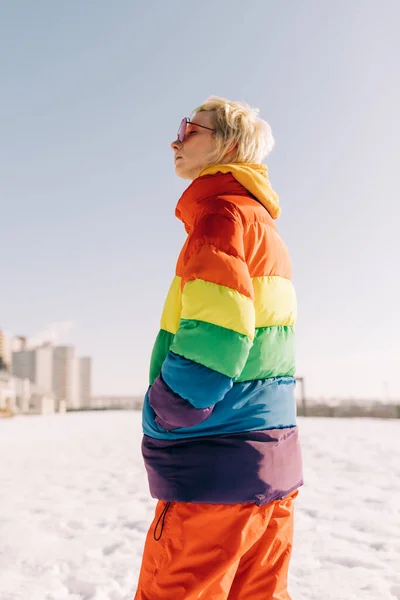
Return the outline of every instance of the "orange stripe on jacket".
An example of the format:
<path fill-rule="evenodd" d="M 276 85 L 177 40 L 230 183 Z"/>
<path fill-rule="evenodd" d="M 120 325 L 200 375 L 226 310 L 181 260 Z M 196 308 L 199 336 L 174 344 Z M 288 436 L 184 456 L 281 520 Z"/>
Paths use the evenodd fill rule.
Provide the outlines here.
<path fill-rule="evenodd" d="M 245 259 L 243 241 L 243 226 L 240 218 L 236 216 L 231 206 L 220 201 L 219 206 L 219 212 L 207 215 L 201 218 L 196 225 L 195 231 L 191 234 L 178 260 L 176 275 L 182 277 L 182 289 L 188 281 L 199 279 L 231 288 L 236 290 L 252 299 L 254 295 L 250 274 Z"/>

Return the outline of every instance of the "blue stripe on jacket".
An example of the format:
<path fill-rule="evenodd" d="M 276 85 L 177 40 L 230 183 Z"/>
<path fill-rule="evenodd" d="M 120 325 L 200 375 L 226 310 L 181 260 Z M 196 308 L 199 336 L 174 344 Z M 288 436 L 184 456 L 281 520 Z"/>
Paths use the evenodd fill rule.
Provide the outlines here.
<path fill-rule="evenodd" d="M 162 367 L 161 374 L 164 381 L 174 392 L 189 402 L 196 408 L 201 409 L 209 407 L 214 405 L 222 400 L 233 385 L 232 379 L 216 371 L 169 351 Z"/>
<path fill-rule="evenodd" d="M 148 394 L 146 394 L 143 410 L 143 428 L 144 434 L 157 439 L 181 439 L 201 436 L 220 435 L 250 431 L 258 431 L 291 427 L 296 425 L 295 379 L 291 377 L 281 377 L 241 383 L 235 383 L 222 400 L 216 404 L 210 416 L 204 421 L 191 427 L 182 427 L 168 432 L 155 422 L 155 414 L 149 403 Z"/>

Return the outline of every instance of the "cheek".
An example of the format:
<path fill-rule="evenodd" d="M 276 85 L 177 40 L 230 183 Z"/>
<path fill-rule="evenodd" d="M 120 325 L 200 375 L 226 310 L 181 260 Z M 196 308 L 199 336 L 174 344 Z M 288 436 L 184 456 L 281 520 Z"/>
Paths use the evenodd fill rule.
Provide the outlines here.
<path fill-rule="evenodd" d="M 207 155 L 209 156 L 215 153 L 217 146 L 216 142 L 215 141 L 212 137 L 208 145 L 207 146 Z"/>
<path fill-rule="evenodd" d="M 198 155 L 203 161 L 206 160 L 214 153 L 215 149 L 215 145 L 212 141 L 207 143 L 203 143 L 199 149 L 198 154 Z"/>
<path fill-rule="evenodd" d="M 189 145 L 184 149 L 184 153 L 187 164 L 188 163 L 195 166 L 202 166 L 207 163 L 210 158 L 215 151 L 216 145 L 214 141 L 204 140 L 199 138 L 191 140 Z"/>

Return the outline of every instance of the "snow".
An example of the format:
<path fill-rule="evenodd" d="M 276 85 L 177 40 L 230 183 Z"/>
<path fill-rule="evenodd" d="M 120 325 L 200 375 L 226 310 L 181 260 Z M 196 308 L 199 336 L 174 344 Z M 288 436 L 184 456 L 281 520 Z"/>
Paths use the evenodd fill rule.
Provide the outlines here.
<path fill-rule="evenodd" d="M 0 421 L 0 599 L 8 600 L 133 600 L 145 536 L 154 511 L 155 501 L 149 497 L 146 476 L 140 452 L 141 431 L 140 414 L 132 411 L 107 412 L 23 417 Z M 296 536 L 290 576 L 290 590 L 294 600 L 400 600 L 400 421 L 352 419 L 300 419 L 306 482 L 296 502 Z"/>

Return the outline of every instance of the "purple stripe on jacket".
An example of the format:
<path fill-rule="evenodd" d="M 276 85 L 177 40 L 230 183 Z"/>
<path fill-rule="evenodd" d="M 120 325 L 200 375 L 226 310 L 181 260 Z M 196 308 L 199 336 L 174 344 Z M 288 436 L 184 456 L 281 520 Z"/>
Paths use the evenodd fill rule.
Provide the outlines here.
<path fill-rule="evenodd" d="M 173 391 L 164 381 L 160 374 L 149 389 L 149 403 L 156 414 L 155 422 L 168 431 L 183 427 L 190 427 L 199 424 L 209 417 L 213 410 L 214 406 L 202 409 L 197 409 L 188 401 L 184 399 Z"/>
<path fill-rule="evenodd" d="M 151 495 L 155 498 L 167 501 L 221 504 L 253 503 L 260 505 L 282 498 L 302 485 L 302 460 L 297 427 L 281 429 L 177 440 L 162 440 L 144 436 L 142 446 L 142 450 L 148 475 Z"/>

